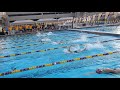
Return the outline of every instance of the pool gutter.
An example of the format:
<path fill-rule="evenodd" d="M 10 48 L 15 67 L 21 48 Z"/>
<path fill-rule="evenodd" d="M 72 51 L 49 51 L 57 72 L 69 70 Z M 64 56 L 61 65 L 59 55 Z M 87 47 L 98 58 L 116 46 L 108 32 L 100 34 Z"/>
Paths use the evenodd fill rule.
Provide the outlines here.
<path fill-rule="evenodd" d="M 95 34 L 104 35 L 109 35 L 116 36 L 120 36 L 120 34 L 111 33 L 107 32 L 94 31 L 85 30 L 75 29 L 71 29 L 67 31 L 78 31 L 82 32 Z"/>

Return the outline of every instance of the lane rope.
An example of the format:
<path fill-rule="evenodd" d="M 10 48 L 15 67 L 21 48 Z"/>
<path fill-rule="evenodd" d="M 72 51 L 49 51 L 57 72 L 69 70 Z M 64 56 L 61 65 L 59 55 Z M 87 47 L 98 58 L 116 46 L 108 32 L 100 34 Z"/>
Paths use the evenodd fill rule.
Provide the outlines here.
<path fill-rule="evenodd" d="M 0 48 L 0 50 L 2 50 L 14 48 L 21 48 L 27 46 L 31 46 L 40 45 L 38 43 L 36 44 L 29 44 L 22 46 L 16 46 L 8 48 Z M 38 41 L 42 43 L 40 44 L 47 44 L 49 42 L 44 42 Z M 99 37 L 101 36 L 93 36 L 91 37 L 86 37 L 89 38 Z M 77 38 L 76 39 L 72 39 L 72 40 L 76 40 L 81 38 Z M 67 42 L 62 42 L 62 44 L 65 44 Z M 68 41 L 72 41 L 70 40 L 65 40 Z M 6 44 L 5 43 L 5 45 L 6 45 Z"/>
<path fill-rule="evenodd" d="M 64 60 L 57 62 L 47 64 L 36 66 L 34 66 L 22 69 L 10 71 L 2 73 L 0 73 L 0 76 L 3 76 L 16 73 L 22 72 L 35 69 L 46 67 L 53 66 L 58 64 L 62 64 L 71 62 L 76 61 L 87 59 L 97 57 L 109 55 L 116 53 L 120 53 L 120 51 L 113 51 L 115 52 L 110 52 L 102 54 L 98 54 L 90 56 L 80 57 L 82 58 L 76 58 L 69 60 Z"/>
<path fill-rule="evenodd" d="M 36 42 L 32 40 L 34 39 L 28 39 L 30 40 L 26 39 L 20 38 L 23 40 L 19 42 L 15 40 L 12 40 L 13 42 L 18 44 L 22 42 L 22 43 L 25 42 L 29 42 L 27 41 L 32 42 Z M 73 36 L 72 34 L 72 36 L 64 35 L 66 37 L 75 37 L 76 35 Z M 5 42 L 9 42 L 11 41 L 6 41 Z M 7 44 L 12 44 L 13 43 L 9 43 Z M 1 44 L 2 45 L 7 45 L 5 44 Z M 3 41 L 0 41 L 2 43 Z M 59 37 L 61 36 L 56 36 Z"/>
<path fill-rule="evenodd" d="M 16 56 L 22 55 L 29 54 L 37 52 L 44 52 L 52 50 L 55 50 L 61 48 L 66 48 L 70 46 L 61 46 L 63 47 L 50 48 L 43 50 L 38 50 L 34 51 L 34 50 L 30 52 L 25 52 L 14 54 L 12 54 L 4 56 L 0 56 L 0 58 L 4 58 Z M 103 43 L 111 41 L 120 40 L 120 39 L 114 39 L 112 40 L 102 41 L 99 43 Z M 98 42 L 94 42 L 91 44 L 96 43 Z M 78 44 L 81 45 L 85 45 L 83 44 Z"/>

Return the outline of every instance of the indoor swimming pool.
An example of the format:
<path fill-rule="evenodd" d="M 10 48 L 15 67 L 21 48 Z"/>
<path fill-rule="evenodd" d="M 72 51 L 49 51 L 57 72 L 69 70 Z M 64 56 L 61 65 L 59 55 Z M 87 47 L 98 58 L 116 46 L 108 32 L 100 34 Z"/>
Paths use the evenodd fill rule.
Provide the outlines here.
<path fill-rule="evenodd" d="M 119 74 L 98 74 L 94 71 L 99 68 L 119 68 L 120 66 L 120 54 L 119 56 L 120 48 L 120 37 L 116 36 L 99 35 L 95 34 L 86 33 L 75 31 L 67 31 L 63 30 L 61 31 L 47 32 L 34 34 L 18 35 L 4 37 L 0 37 L 0 78 L 119 78 L 120 76 Z M 69 46 L 73 45 L 77 45 L 76 44 L 80 46 L 81 49 L 86 47 L 85 51 L 84 51 L 77 53 L 67 53 L 66 50 Z M 88 29 L 96 29 L 94 28 L 85 28 Z"/>

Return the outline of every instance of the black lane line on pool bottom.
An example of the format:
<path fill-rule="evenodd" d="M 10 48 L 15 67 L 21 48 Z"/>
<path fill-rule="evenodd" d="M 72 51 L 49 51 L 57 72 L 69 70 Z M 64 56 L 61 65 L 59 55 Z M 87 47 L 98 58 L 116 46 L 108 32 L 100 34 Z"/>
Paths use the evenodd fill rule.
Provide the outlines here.
<path fill-rule="evenodd" d="M 40 45 L 38 44 L 27 44 L 29 45 L 19 46 L 7 48 L 0 48 L 0 50 L 2 50 L 14 48 L 20 48 L 26 46 L 31 46 Z M 42 43 L 40 44 L 47 44 L 47 42 L 38 41 Z M 101 36 L 93 36 L 91 37 L 86 37 L 89 38 L 99 37 Z M 76 39 L 72 39 L 72 40 L 76 40 L 81 38 L 77 38 Z M 70 40 L 65 40 L 68 41 L 72 41 Z M 4 45 L 6 45 L 5 43 Z"/>
<path fill-rule="evenodd" d="M 36 42 L 31 39 L 29 40 L 28 41 L 32 43 L 32 42 Z M 18 43 L 13 45 L 17 45 L 19 42 L 17 41 L 13 42 L 16 43 Z M 3 45 L 12 44 L 12 43 L 8 43 L 6 44 L 0 44 Z M 100 37 L 98 35 L 96 36 L 91 36 L 94 37 Z M 22 44 L 23 42 L 27 42 L 23 40 Z M 81 38 L 77 38 L 75 39 L 79 39 Z M 69 37 L 71 37 L 70 35 Z M 89 38 L 88 36 L 87 38 Z M 5 42 L 7 42 L 6 40 Z M 39 42 L 41 42 L 40 40 Z M 91 37 L 90 36 L 90 38 L 91 38 Z M 20 44 L 21 44 L 22 43 L 20 43 Z"/>
<path fill-rule="evenodd" d="M 12 54 L 4 56 L 0 56 L 0 58 L 4 58 L 16 56 L 22 55 L 29 54 L 37 52 L 47 52 L 45 51 L 53 50 L 61 48 L 67 48 L 69 46 L 62 46 L 64 47 L 52 48 L 47 49 L 43 50 L 40 50 L 28 52 L 24 52 L 16 54 Z M 111 41 L 120 40 L 120 39 L 112 39 L 114 40 L 110 40 L 99 42 L 102 43 L 103 43 Z M 96 43 L 98 42 L 94 42 L 92 43 Z M 82 44 L 81 44 L 79 45 L 84 45 Z"/>
<path fill-rule="evenodd" d="M 18 70 L 9 71 L 4 73 L 0 73 L 0 76 L 3 76 L 16 73 L 22 72 L 35 69 L 46 67 L 53 66 L 54 65 L 67 63 L 75 61 L 87 59 L 96 57 L 110 55 L 116 53 L 120 53 L 120 51 L 113 51 L 115 52 L 110 52 L 102 54 L 98 54 L 90 56 L 80 57 L 82 58 L 76 58 L 69 60 L 65 60 L 57 62 L 46 64 L 38 66 L 34 66 L 22 69 Z"/>
<path fill-rule="evenodd" d="M 34 42 L 36 41 L 31 41 L 33 40 L 28 38 L 29 40 L 21 38 L 23 40 L 20 42 L 26 42 L 29 41 Z M 64 35 L 66 37 L 73 37 L 78 36 L 76 35 L 72 36 L 74 35 L 70 36 Z M 11 40 L 15 43 L 19 43 L 19 42 L 15 40 Z M 7 45 L 5 44 L 0 44 L 3 45 Z M 10 42 L 8 41 L 4 41 L 6 42 Z M 7 44 L 11 44 L 13 43 L 9 43 Z M 3 41 L 0 41 L 1 42 L 5 42 Z M 56 36 L 59 37 L 61 36 Z"/>

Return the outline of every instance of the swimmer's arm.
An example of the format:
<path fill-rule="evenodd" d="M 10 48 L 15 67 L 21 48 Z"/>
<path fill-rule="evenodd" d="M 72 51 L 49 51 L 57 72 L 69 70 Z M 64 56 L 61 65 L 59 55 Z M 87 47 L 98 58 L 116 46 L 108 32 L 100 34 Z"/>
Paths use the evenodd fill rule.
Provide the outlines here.
<path fill-rule="evenodd" d="M 81 52 L 86 50 L 86 48 L 82 49 L 84 50 L 78 50 L 78 52 Z"/>
<path fill-rule="evenodd" d="M 116 71 L 115 69 L 113 73 L 117 74 L 120 73 L 120 69 L 116 69 Z"/>
<path fill-rule="evenodd" d="M 107 68 L 108 69 L 103 69 L 103 73 L 116 73 L 116 70 L 111 69 Z"/>
<path fill-rule="evenodd" d="M 68 51 L 69 53 L 73 53 L 70 49 L 70 48 L 69 46 Z"/>

